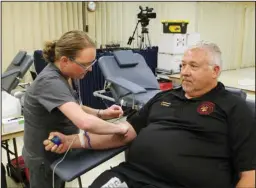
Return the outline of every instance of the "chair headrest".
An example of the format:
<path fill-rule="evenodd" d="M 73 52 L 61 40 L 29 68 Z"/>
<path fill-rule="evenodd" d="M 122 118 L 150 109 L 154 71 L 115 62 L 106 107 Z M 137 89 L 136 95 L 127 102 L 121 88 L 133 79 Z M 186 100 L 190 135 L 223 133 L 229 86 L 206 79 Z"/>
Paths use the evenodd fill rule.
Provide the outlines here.
<path fill-rule="evenodd" d="M 128 67 L 133 67 L 137 65 L 138 63 L 135 58 L 133 53 L 132 50 L 122 50 L 118 51 L 114 51 L 113 54 L 118 64 L 121 68 Z"/>
<path fill-rule="evenodd" d="M 27 53 L 26 51 L 19 51 L 17 55 L 16 55 L 11 63 L 12 64 L 16 66 L 19 66 L 25 57 Z"/>
<path fill-rule="evenodd" d="M 247 95 L 242 89 L 230 87 L 225 87 L 226 90 L 236 95 L 241 97 L 241 98 L 245 100 L 247 96 Z"/>

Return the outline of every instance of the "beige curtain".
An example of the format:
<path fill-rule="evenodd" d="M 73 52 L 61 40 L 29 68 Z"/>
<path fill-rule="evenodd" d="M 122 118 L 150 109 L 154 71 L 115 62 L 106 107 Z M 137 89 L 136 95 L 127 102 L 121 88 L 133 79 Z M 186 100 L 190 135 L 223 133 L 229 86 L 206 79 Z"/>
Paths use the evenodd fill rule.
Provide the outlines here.
<path fill-rule="evenodd" d="M 219 45 L 222 51 L 223 55 L 223 70 L 236 69 L 240 68 L 245 67 L 255 66 L 254 60 L 255 58 L 254 54 L 255 50 L 255 4 L 253 3 L 231 2 L 200 2 L 198 5 L 199 14 L 198 12 L 198 31 L 201 35 L 201 39 L 209 41 L 213 41 Z"/>
<path fill-rule="evenodd" d="M 255 5 L 256 4 L 252 3 L 254 5 L 245 6 L 245 11 L 244 22 L 245 20 L 244 27 L 243 41 L 242 52 L 242 60 L 240 66 L 241 67 L 248 67 L 255 66 Z"/>
<path fill-rule="evenodd" d="M 70 30 L 77 29 L 82 30 L 83 27 L 82 2 L 2 2 L 2 73 L 5 70 L 19 50 L 24 50 L 30 53 L 37 49 L 42 49 L 44 41 L 49 40 L 58 39 L 61 35 L 63 33 Z"/>

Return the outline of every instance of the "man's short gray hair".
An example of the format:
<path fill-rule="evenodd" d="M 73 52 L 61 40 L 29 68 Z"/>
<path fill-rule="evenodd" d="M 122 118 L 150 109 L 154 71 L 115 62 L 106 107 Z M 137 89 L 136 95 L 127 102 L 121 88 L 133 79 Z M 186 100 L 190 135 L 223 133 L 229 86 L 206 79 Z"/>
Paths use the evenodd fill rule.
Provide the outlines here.
<path fill-rule="evenodd" d="M 195 45 L 192 46 L 188 48 L 188 50 L 195 49 L 201 49 L 199 48 L 206 50 L 209 54 L 210 56 L 210 60 L 209 65 L 217 65 L 221 68 L 222 66 L 222 62 L 221 51 L 217 44 L 212 43 L 204 41 L 201 41 L 199 42 Z"/>

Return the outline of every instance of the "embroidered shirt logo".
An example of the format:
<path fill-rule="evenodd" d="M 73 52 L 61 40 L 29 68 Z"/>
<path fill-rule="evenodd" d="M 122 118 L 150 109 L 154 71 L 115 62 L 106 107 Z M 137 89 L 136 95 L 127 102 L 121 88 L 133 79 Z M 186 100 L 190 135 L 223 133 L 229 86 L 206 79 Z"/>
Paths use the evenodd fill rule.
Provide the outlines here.
<path fill-rule="evenodd" d="M 204 115 L 208 115 L 212 113 L 214 109 L 215 105 L 214 103 L 207 101 L 202 103 L 198 106 L 197 111 L 198 113 Z"/>
<path fill-rule="evenodd" d="M 163 101 L 159 104 L 162 106 L 164 106 L 168 107 L 172 104 L 164 101 Z"/>

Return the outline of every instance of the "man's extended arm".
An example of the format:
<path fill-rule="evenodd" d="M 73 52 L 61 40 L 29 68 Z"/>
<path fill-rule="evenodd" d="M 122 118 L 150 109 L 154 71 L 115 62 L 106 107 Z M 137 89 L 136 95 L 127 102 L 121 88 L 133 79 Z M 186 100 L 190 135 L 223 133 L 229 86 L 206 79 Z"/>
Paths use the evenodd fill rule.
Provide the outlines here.
<path fill-rule="evenodd" d="M 116 134 L 110 135 L 101 135 L 90 133 L 88 133 L 88 134 L 90 138 L 91 145 L 93 149 L 99 149 L 97 150 L 103 149 L 107 149 L 120 147 L 126 145 L 133 140 L 137 135 L 135 131 L 131 125 L 127 122 L 122 122 L 120 126 L 122 126 L 122 124 L 126 124 L 129 128 L 127 134 L 123 135 Z M 56 132 L 54 132 L 50 134 L 49 139 L 54 136 L 59 136 L 62 141 L 63 145 L 58 148 L 49 140 L 45 140 L 44 142 L 45 148 L 47 151 L 51 150 L 52 152 L 61 153 L 65 152 L 69 146 L 72 142 L 73 141 L 71 148 L 82 148 L 80 141 L 77 134 L 73 135 L 64 135 L 60 133 Z M 85 136 L 85 149 L 89 148 L 88 145 L 87 139 Z M 77 137 L 76 138 L 76 139 L 73 138 Z"/>

